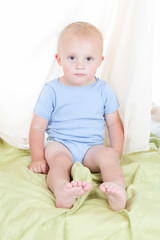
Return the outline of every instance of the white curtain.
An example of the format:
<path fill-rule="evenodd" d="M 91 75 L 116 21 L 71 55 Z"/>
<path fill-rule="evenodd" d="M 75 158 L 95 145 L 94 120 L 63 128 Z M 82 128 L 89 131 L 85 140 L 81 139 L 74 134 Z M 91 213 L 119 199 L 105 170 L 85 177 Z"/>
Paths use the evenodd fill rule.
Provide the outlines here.
<path fill-rule="evenodd" d="M 19 148 L 28 148 L 28 134 L 34 106 L 37 98 L 42 87 L 45 82 L 56 77 L 62 73 L 55 61 L 54 56 L 56 52 L 56 43 L 59 32 L 68 24 L 74 21 L 87 21 L 97 26 L 102 32 L 104 36 L 104 54 L 105 60 L 97 74 L 110 83 L 116 92 L 120 102 L 120 113 L 125 129 L 125 140 L 124 153 L 148 150 L 149 146 L 148 144 L 150 132 L 151 89 L 153 56 L 152 55 L 153 51 L 154 19 L 154 12 L 155 0 L 84 0 L 61 0 L 57 1 L 49 0 L 30 0 L 26 1 L 18 0 L 13 1 L 7 0 L 0 5 L 0 20 L 1 28 L 0 59 L 1 69 L 0 82 L 0 136 L 10 144 Z"/>
<path fill-rule="evenodd" d="M 147 150 L 148 146 L 150 131 L 151 94 L 151 85 L 152 63 L 153 41 L 153 1 L 133 0 L 135 1 L 120 1 L 119 4 L 116 18 L 110 43 L 105 55 L 106 60 L 103 65 L 107 67 L 103 71 L 102 75 L 115 89 L 121 104 L 120 110 L 121 118 L 122 118 L 125 130 L 125 139 L 124 152 L 131 152 Z"/>
<path fill-rule="evenodd" d="M 153 65 L 152 74 L 152 100 L 155 106 L 155 103 L 160 110 L 160 2 L 159 0 L 155 0 L 154 5 L 154 17 L 153 34 L 153 56 L 152 67 Z M 159 117 L 160 119 L 160 115 L 159 113 Z M 160 121 L 159 122 L 160 124 Z"/>

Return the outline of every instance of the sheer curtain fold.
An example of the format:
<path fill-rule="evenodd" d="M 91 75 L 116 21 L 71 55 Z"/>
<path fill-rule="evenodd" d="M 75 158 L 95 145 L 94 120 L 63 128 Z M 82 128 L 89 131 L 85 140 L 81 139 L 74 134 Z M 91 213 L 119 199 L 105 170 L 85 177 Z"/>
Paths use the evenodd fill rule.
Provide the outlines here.
<path fill-rule="evenodd" d="M 10 144 L 22 148 L 28 148 L 28 133 L 34 105 L 44 83 L 62 74 L 61 70 L 54 60 L 54 56 L 56 52 L 56 44 L 58 35 L 65 25 L 75 21 L 88 21 L 100 28 L 104 36 L 104 54 L 105 60 L 98 72 L 102 78 L 109 82 L 114 89 L 118 97 L 120 104 L 120 113 L 125 129 L 125 138 L 124 153 L 128 153 L 137 151 L 148 150 L 148 143 L 150 131 L 151 84 L 152 58 L 152 51 L 153 11 L 154 1 L 146 0 L 103 0 L 99 1 L 85 0 L 59 0 L 56 4 L 51 0 L 43 1 L 33 0 L 35 1 L 28 0 L 23 7 L 21 0 L 17 0 L 13 3 L 11 0 L 12 11 L 9 10 L 8 15 L 3 14 L 8 10 L 8 3 L 4 2 L 4 8 L 1 8 L 1 24 L 6 22 L 6 30 L 3 25 L 4 32 L 1 46 L 1 60 L 2 72 L 0 94 L 0 109 L 1 113 L 0 124 L 0 136 Z M 10 37 L 12 33 L 12 40 Z"/>
<path fill-rule="evenodd" d="M 125 136 L 124 153 L 127 153 L 146 150 L 149 149 L 150 123 L 151 111 L 151 76 L 152 72 L 153 30 L 153 2 L 140 0 L 136 0 L 134 1 L 126 1 L 120 2 L 115 23 L 109 45 L 107 51 L 106 49 L 104 67 L 102 73 L 102 77 L 112 85 L 118 96 L 121 105 L 120 108 L 120 114 L 123 121 L 125 132 Z"/>

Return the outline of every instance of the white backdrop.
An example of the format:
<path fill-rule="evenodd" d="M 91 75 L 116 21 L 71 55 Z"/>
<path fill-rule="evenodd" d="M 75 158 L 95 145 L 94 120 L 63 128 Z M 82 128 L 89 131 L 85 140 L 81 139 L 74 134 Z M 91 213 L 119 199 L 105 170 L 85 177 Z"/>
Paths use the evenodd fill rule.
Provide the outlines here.
<path fill-rule="evenodd" d="M 118 96 L 121 105 L 120 112 L 123 122 L 125 130 L 125 142 L 124 153 L 147 150 L 150 130 L 151 90 L 151 86 L 153 75 L 153 66 L 154 34 L 155 30 L 154 23 L 154 9 L 156 0 L 95 0 L 61 0 L 57 1 L 49 0 L 14 0 L 5 0 L 0 6 L 1 41 L 0 48 L 0 62 L 1 66 L 0 75 L 0 136 L 10 144 L 20 148 L 28 148 L 28 133 L 34 105 L 42 87 L 45 82 L 58 76 L 61 71 L 55 61 L 54 56 L 56 52 L 56 44 L 59 32 L 68 24 L 74 21 L 87 21 L 97 26 L 102 32 L 104 36 L 104 54 L 105 60 L 97 74 L 101 76 L 112 85 Z"/>

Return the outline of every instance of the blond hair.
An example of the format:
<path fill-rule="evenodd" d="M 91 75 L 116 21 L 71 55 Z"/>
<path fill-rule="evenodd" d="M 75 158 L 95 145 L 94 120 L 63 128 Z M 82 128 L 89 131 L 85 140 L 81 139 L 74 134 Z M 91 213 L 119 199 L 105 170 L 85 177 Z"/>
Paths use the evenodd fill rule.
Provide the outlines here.
<path fill-rule="evenodd" d="M 74 34 L 77 36 L 84 36 L 88 35 L 93 34 L 100 40 L 100 43 L 103 51 L 103 36 L 99 29 L 97 28 L 93 25 L 89 23 L 85 22 L 74 22 L 70 24 L 64 28 L 60 34 L 58 40 L 57 49 L 59 52 L 60 43 L 62 39 L 65 35 L 65 34 L 69 33 Z"/>

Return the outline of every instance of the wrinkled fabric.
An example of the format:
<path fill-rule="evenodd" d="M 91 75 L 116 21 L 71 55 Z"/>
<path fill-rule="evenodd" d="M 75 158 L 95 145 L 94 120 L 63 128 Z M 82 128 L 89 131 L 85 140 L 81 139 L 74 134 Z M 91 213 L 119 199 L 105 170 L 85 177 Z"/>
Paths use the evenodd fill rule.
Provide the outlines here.
<path fill-rule="evenodd" d="M 160 146 L 160 138 L 153 136 L 150 139 L 150 151 L 124 155 L 122 156 L 122 167 L 125 177 L 127 193 L 127 208 L 119 212 L 112 211 L 109 207 L 106 201 L 106 196 L 99 190 L 98 186 L 102 181 L 101 174 L 91 174 L 89 170 L 79 163 L 75 163 L 72 169 L 72 176 L 74 180 L 84 180 L 93 183 L 93 189 L 81 198 L 77 199 L 72 209 L 59 209 L 55 207 L 55 198 L 48 188 L 46 182 L 46 175 L 34 173 L 28 169 L 31 159 L 29 150 L 22 150 L 12 147 L 3 141 L 0 141 L 0 240 L 27 240 L 31 239 L 38 240 L 51 240 L 55 239 L 62 240 L 98 240 L 115 240 L 119 239 L 128 240 L 142 240 L 159 239 L 160 233 L 159 223 L 160 217 L 160 152 L 158 149 Z"/>

